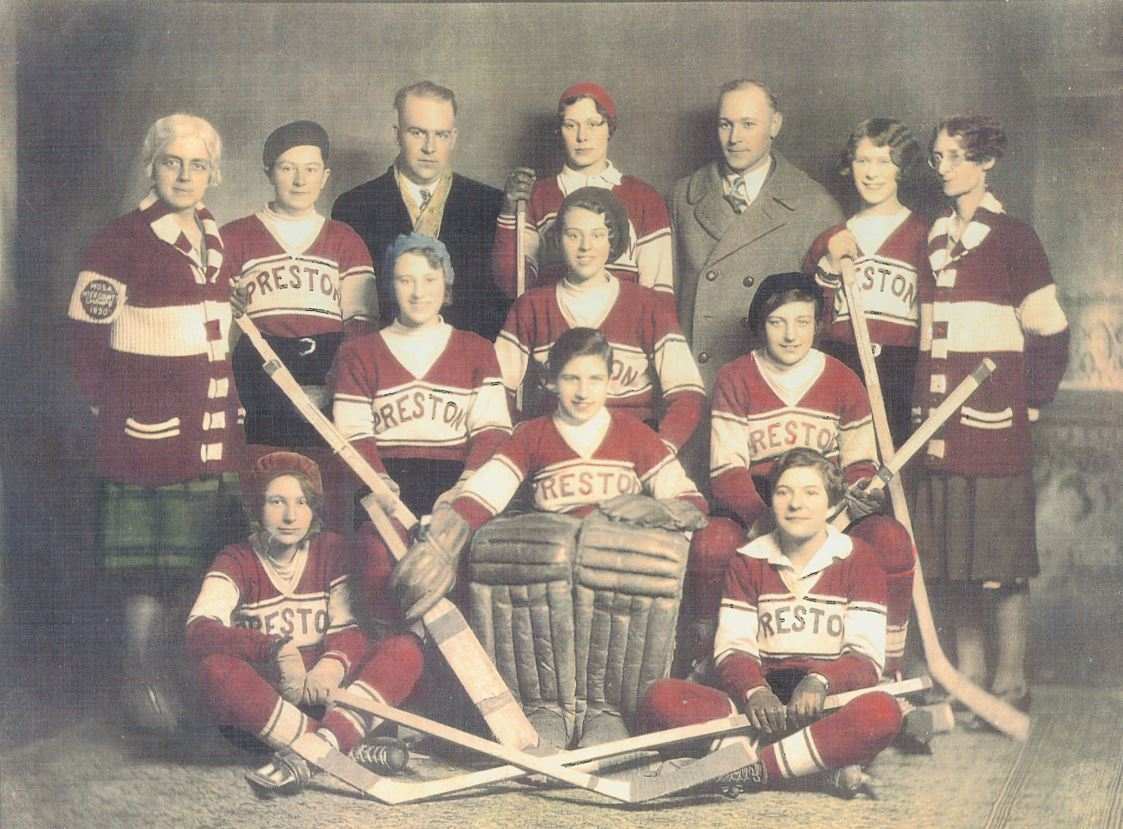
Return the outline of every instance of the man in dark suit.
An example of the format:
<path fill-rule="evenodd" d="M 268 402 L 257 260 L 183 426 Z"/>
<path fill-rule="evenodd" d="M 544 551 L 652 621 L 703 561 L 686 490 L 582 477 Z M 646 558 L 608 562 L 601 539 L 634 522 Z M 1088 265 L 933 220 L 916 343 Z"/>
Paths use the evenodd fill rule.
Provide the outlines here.
<path fill-rule="evenodd" d="M 841 210 L 825 189 L 771 148 L 783 124 L 777 98 L 762 82 L 741 79 L 723 85 L 719 93 L 717 135 L 723 156 L 675 183 L 670 204 L 676 256 L 676 292 L 680 322 L 710 392 L 719 367 L 749 351 L 748 308 L 757 288 L 766 276 L 774 273 L 799 271 L 808 248 L 819 233 L 842 220 Z"/>
<path fill-rule="evenodd" d="M 444 317 L 453 327 L 474 331 L 493 341 L 504 322 L 509 303 L 495 286 L 490 275 L 490 258 L 497 217 L 503 202 L 503 192 L 452 172 L 451 163 L 457 137 L 455 94 L 450 90 L 425 80 L 398 90 L 394 101 L 398 121 L 395 130 L 400 153 L 386 173 L 341 195 L 333 205 L 332 218 L 348 223 L 365 240 L 376 269 L 381 321 L 391 323 L 397 312 L 390 276 L 384 272 L 383 255 L 397 235 L 413 231 L 441 239 L 449 250 L 455 274 L 451 306 L 445 309 Z"/>

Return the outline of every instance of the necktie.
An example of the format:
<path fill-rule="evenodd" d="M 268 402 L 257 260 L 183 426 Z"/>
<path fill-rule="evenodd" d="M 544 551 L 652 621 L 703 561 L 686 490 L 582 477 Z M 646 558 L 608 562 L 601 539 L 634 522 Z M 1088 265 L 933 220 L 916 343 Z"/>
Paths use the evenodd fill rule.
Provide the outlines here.
<path fill-rule="evenodd" d="M 431 200 L 432 196 L 432 192 L 426 189 L 420 189 L 421 202 L 419 208 L 419 212 L 423 212 Z"/>
<path fill-rule="evenodd" d="M 737 214 L 741 214 L 749 207 L 750 201 L 747 192 L 746 184 L 743 177 L 739 176 L 733 180 L 731 190 L 727 199 Z"/>

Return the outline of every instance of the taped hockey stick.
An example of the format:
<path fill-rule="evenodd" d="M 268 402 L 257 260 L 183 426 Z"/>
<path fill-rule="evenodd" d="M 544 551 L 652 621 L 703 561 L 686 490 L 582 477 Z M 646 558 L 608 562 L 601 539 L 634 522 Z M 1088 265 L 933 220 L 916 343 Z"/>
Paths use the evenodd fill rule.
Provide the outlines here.
<path fill-rule="evenodd" d="M 300 739 L 291 747 L 299 754 L 346 784 L 384 803 L 395 804 L 421 801 L 470 789 L 509 781 L 525 776 L 528 772 L 522 767 L 510 764 L 435 780 L 413 782 L 379 777 L 337 752 L 325 750 L 325 741 Z M 595 772 L 609 758 L 649 751 L 674 745 L 751 730 L 751 724 L 745 715 L 733 715 L 701 723 L 677 727 L 547 756 L 544 760 L 566 766 L 574 765 L 578 771 Z M 689 788 L 712 777 L 696 780 L 697 775 L 710 773 L 713 767 L 691 764 L 672 774 L 660 776 L 661 783 L 633 780 L 632 802 L 638 802 Z M 834 710 L 863 694 L 879 691 L 898 696 L 931 688 L 928 678 L 916 678 L 832 695 L 825 699 L 824 711 Z M 750 764 L 741 757 L 739 767 Z M 331 762 L 330 766 L 320 761 L 321 756 Z M 347 701 L 337 697 L 336 701 L 346 706 Z M 724 767 L 727 761 L 724 757 L 719 763 Z"/>
<path fill-rule="evenodd" d="M 1025 742 L 1029 734 L 1029 718 L 1022 712 L 972 683 L 951 664 L 940 646 L 920 563 L 917 558 L 914 574 L 912 597 L 928 669 L 935 680 L 951 694 L 998 729 L 1017 740 Z M 861 293 L 857 285 L 853 259 L 842 259 L 842 281 L 850 312 L 858 354 L 869 395 L 876 437 L 885 467 L 891 465 L 895 455 L 876 365 L 870 341 Z M 899 478 L 895 475 L 887 481 L 895 516 L 916 544 L 906 499 Z M 945 421 L 995 368 L 993 361 L 986 360 L 933 412 L 924 425 L 930 422 L 970 380 L 976 383 L 946 416 Z M 916 452 L 938 428 L 939 424 L 918 441 L 919 430 L 901 447 Z M 975 379 L 985 365 L 985 377 Z"/>
<path fill-rule="evenodd" d="M 421 618 L 426 629 L 498 740 L 505 745 L 522 748 L 538 745 L 538 735 L 457 607 L 447 599 L 443 599 Z M 404 504 L 400 502 L 366 460 L 309 398 L 249 317 L 243 314 L 235 320 L 261 356 L 267 374 L 335 452 L 373 492 L 360 501 L 395 559 L 400 560 L 407 552 L 405 545 L 396 529 L 379 505 L 379 500 L 397 501 L 393 511 L 408 529 L 418 522 Z"/>

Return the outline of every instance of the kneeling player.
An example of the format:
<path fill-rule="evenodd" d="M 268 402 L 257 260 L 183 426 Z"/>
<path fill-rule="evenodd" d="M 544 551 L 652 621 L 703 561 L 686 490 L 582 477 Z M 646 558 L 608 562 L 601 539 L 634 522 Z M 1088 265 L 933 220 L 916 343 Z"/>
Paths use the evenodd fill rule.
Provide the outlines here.
<path fill-rule="evenodd" d="M 910 609 L 915 552 L 906 530 L 892 518 L 877 514 L 883 503 L 865 493 L 864 484 L 876 471 L 875 438 L 867 393 L 856 374 L 839 361 L 812 347 L 824 310 L 824 293 L 811 276 L 798 273 L 769 275 L 754 296 L 748 317 L 752 334 L 761 346 L 720 368 L 711 415 L 711 486 L 716 508 L 730 517 L 716 518 L 692 540 L 689 581 L 694 620 L 694 657 L 708 655 L 726 568 L 758 519 L 768 529 L 768 476 L 778 457 L 795 446 L 815 449 L 840 464 L 847 485 L 846 506 L 853 520 L 847 534 L 861 538 L 872 548 L 887 576 L 889 611 L 886 673 L 895 674 L 903 651 Z"/>
<path fill-rule="evenodd" d="M 720 690 L 681 680 L 663 680 L 651 686 L 640 709 L 649 728 L 660 729 L 702 722 L 743 710 L 760 738 L 771 742 L 760 753 L 758 762 L 723 782 L 744 789 L 774 785 L 784 779 L 869 763 L 898 733 L 901 720 L 897 702 L 885 692 L 873 691 L 855 699 L 828 716 L 822 716 L 826 695 L 876 685 L 884 665 L 886 633 L 886 579 L 871 549 L 859 539 L 838 533 L 827 522 L 832 507 L 843 499 L 845 486 L 838 467 L 813 449 L 796 448 L 776 460 L 771 476 L 774 531 L 739 548 L 728 569 L 714 649 Z"/>
<path fill-rule="evenodd" d="M 558 336 L 546 366 L 559 402 L 555 413 L 522 423 L 508 441 L 465 484 L 450 508 L 436 511 L 426 538 L 414 546 L 398 565 L 393 579 L 408 617 L 417 618 L 450 590 L 456 578 L 460 553 L 472 534 L 506 507 L 525 480 L 530 482 L 535 513 L 496 521 L 476 536 L 471 562 L 472 624 L 510 686 L 516 688 L 543 741 L 557 745 L 599 741 L 623 735 L 625 722 L 647 684 L 668 674 L 688 546 L 682 532 L 704 526 L 706 503 L 669 448 L 640 419 L 606 407 L 613 351 L 602 334 L 590 328 L 574 328 Z"/>
<path fill-rule="evenodd" d="M 358 746 L 378 722 L 375 718 L 329 705 L 331 693 L 340 687 L 395 706 L 409 696 L 423 669 L 420 642 L 412 635 L 392 636 L 371 646 L 353 619 L 349 595 L 349 555 L 342 536 L 319 530 L 323 489 L 316 463 L 294 452 L 274 452 L 257 459 L 244 490 L 245 505 L 258 527 L 247 542 L 229 546 L 219 553 L 207 574 L 187 624 L 187 652 L 197 660 L 200 688 L 217 721 L 252 734 L 279 751 L 268 765 L 246 777 L 263 794 L 298 792 L 311 775 L 306 763 L 286 748 L 308 731 L 345 753 Z M 320 706 L 328 706 L 320 720 L 311 715 Z"/>

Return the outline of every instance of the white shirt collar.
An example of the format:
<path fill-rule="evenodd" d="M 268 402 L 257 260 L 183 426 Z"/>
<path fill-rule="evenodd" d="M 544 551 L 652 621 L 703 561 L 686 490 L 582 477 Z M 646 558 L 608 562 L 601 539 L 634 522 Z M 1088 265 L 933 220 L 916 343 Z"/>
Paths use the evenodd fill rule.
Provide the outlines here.
<path fill-rule="evenodd" d="M 558 185 L 564 196 L 577 189 L 588 186 L 599 187 L 611 190 L 622 182 L 622 174 L 613 164 L 610 160 L 606 160 L 606 167 L 600 172 L 593 175 L 588 175 L 564 165 L 557 177 Z"/>

